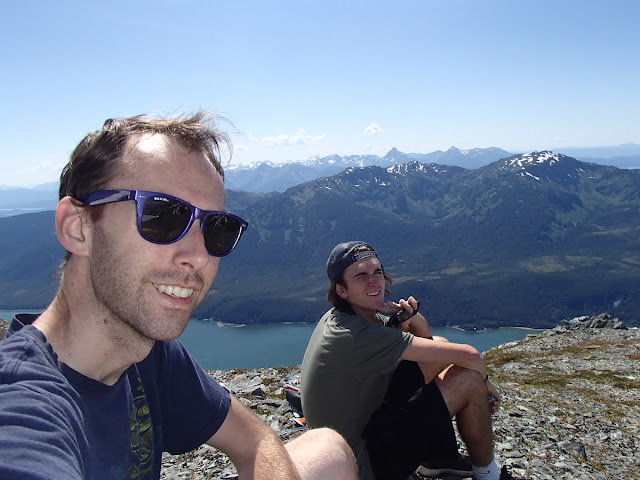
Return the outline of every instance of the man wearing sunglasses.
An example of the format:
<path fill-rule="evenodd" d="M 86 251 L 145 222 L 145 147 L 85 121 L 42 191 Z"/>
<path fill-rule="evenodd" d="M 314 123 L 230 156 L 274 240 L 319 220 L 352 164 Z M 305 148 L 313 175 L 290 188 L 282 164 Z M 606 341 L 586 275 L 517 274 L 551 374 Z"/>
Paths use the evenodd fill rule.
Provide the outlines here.
<path fill-rule="evenodd" d="M 355 462 L 347 443 L 333 430 L 306 433 L 284 446 L 275 433 L 201 369 L 176 339 L 214 282 L 221 257 L 231 253 L 249 224 L 225 210 L 226 200 L 219 152 L 228 142 L 208 116 L 201 113 L 188 117 L 155 119 L 143 116 L 107 121 L 102 130 L 88 134 L 75 149 L 61 175 L 60 199 L 56 212 L 56 232 L 67 252 L 58 291 L 51 305 L 40 315 L 17 315 L 6 338 L 0 344 L 0 478 L 43 479 L 159 479 L 162 452 L 183 453 L 206 443 L 226 453 L 237 467 L 239 478 L 289 479 L 296 478 L 357 478 Z"/>
<path fill-rule="evenodd" d="M 327 262 L 327 272 L 330 282 L 327 298 L 333 306 L 320 320 L 310 339 L 302 364 L 302 404 L 306 420 L 312 428 L 329 426 L 344 435 L 352 447 L 358 461 L 361 480 L 405 480 L 415 471 L 427 476 L 453 475 L 481 480 L 514 480 L 505 467 L 501 473 L 494 459 L 491 414 L 497 412 L 501 396 L 489 379 L 484 362 L 477 350 L 469 345 L 451 343 L 440 337 L 433 337 L 428 321 L 418 312 L 419 304 L 413 297 L 385 303 L 386 287 L 391 281 L 373 248 L 365 242 L 353 241 L 339 244 L 332 250 Z M 455 432 L 451 420 L 455 415 L 459 434 L 466 445 L 470 458 L 459 455 Z"/>

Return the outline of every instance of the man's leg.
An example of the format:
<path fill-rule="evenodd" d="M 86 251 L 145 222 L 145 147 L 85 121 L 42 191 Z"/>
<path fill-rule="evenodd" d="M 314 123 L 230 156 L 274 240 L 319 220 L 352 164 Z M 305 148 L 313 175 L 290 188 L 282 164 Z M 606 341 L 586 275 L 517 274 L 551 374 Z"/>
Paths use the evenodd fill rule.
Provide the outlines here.
<path fill-rule="evenodd" d="M 428 474 L 448 472 L 467 472 L 471 470 L 470 465 L 461 466 L 455 432 L 447 406 L 435 383 L 425 384 L 421 367 L 414 362 L 402 361 L 396 369 L 390 382 L 382 407 L 374 413 L 362 435 L 367 441 L 367 447 L 371 464 L 377 478 L 384 479 L 405 479 L 423 463 L 428 462 L 430 467 L 420 467 Z"/>
<path fill-rule="evenodd" d="M 488 392 L 483 380 L 476 371 L 456 366 L 452 366 L 443 372 L 436 381 L 451 415 L 455 415 L 459 433 L 467 448 L 473 464 L 479 466 L 489 465 L 493 460 L 493 435 L 490 408 L 488 402 Z"/>
<path fill-rule="evenodd" d="M 305 480 L 325 480 L 329 479 L 346 480 L 355 480 L 359 477 L 355 458 L 351 449 L 343 437 L 333 430 L 327 428 L 311 429 L 285 445 L 296 467 L 301 478 Z"/>

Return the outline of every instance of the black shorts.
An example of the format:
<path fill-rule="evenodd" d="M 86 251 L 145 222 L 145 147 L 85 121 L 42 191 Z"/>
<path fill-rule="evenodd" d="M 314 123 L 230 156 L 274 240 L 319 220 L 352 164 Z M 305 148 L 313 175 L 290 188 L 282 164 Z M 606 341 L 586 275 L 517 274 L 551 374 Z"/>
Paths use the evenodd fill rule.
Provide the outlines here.
<path fill-rule="evenodd" d="M 413 473 L 422 462 L 431 458 L 441 461 L 448 458 L 457 459 L 458 449 L 456 438 L 448 408 L 436 383 L 424 384 L 424 378 L 418 365 L 414 362 L 402 361 L 392 376 L 387 394 L 381 408 L 372 415 L 363 433 L 372 467 L 377 480 L 403 480 Z"/>

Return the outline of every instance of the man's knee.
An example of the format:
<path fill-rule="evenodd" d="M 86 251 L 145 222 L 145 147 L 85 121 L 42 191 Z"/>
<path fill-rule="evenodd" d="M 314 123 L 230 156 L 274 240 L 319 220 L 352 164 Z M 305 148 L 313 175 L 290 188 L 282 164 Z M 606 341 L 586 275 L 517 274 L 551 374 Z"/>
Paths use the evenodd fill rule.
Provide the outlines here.
<path fill-rule="evenodd" d="M 328 454 L 338 455 L 345 457 L 352 457 L 353 453 L 350 447 L 342 435 L 330 428 L 319 428 L 315 429 L 312 429 L 305 433 L 302 437 L 306 437 L 304 440 L 315 449 L 322 449 Z"/>
<path fill-rule="evenodd" d="M 487 398 L 487 389 L 482 378 L 477 371 L 454 365 L 448 369 L 444 377 L 438 380 L 438 385 L 452 416 L 457 414 L 461 409 L 466 407 L 470 403 L 475 403 Z"/>
<path fill-rule="evenodd" d="M 460 389 L 472 391 L 480 391 L 484 394 L 486 391 L 486 385 L 478 372 L 474 370 L 454 365 L 446 371 L 446 374 L 443 381 Z"/>
<path fill-rule="evenodd" d="M 286 447 L 301 473 L 321 472 L 330 473 L 337 478 L 357 478 L 357 465 L 353 452 L 344 438 L 334 430 L 327 428 L 310 429 L 302 435 L 287 443 Z M 305 478 L 315 478 L 315 475 L 301 475 Z"/>

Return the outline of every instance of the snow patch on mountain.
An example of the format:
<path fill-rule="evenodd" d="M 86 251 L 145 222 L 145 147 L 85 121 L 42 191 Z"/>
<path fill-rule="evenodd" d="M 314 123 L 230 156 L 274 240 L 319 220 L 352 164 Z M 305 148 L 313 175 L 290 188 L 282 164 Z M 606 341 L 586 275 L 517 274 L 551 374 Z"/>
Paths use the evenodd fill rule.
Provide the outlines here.
<path fill-rule="evenodd" d="M 432 163 L 427 164 L 414 161 L 406 164 L 394 165 L 387 167 L 387 172 L 391 174 L 405 174 L 411 171 L 419 172 L 424 173 L 434 173 L 438 174 L 442 173 L 446 173 L 451 170 L 445 165 L 443 165 Z"/>
<path fill-rule="evenodd" d="M 542 152 L 534 152 L 530 154 L 523 154 L 506 159 L 505 164 L 506 167 L 518 167 L 524 169 L 530 165 L 548 163 L 550 166 L 559 161 L 559 154 L 549 151 L 544 151 Z"/>
<path fill-rule="evenodd" d="M 520 176 L 529 178 L 536 181 L 546 180 L 548 181 L 573 182 L 579 178 L 585 171 L 584 167 L 586 164 L 580 162 L 573 158 L 557 153 L 550 151 L 543 151 L 526 154 L 516 155 L 503 160 L 498 167 L 499 170 L 515 172 Z"/>

